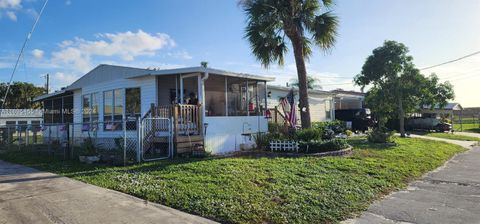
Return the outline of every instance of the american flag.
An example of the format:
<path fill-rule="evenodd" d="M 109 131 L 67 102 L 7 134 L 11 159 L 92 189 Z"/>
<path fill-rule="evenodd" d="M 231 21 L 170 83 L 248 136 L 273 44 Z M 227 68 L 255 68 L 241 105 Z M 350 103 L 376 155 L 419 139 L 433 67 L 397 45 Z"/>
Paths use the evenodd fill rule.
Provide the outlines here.
<path fill-rule="evenodd" d="M 296 127 L 297 123 L 296 110 L 294 96 L 294 92 L 292 88 L 287 95 L 287 96 L 282 99 L 281 102 L 280 102 L 285 115 L 285 118 L 288 123 L 290 127 Z"/>

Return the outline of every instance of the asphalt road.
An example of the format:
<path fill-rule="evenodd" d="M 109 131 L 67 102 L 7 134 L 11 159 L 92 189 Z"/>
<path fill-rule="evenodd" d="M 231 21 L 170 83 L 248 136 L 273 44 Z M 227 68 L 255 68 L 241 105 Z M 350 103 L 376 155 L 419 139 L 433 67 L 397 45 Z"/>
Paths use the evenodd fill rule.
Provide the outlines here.
<path fill-rule="evenodd" d="M 427 174 L 421 179 L 410 184 L 407 189 L 393 193 L 385 198 L 374 203 L 359 218 L 345 221 L 342 223 L 369 224 L 416 223 L 421 224 L 480 224 L 480 147 L 475 147 L 468 151 L 458 155 L 438 169 Z"/>

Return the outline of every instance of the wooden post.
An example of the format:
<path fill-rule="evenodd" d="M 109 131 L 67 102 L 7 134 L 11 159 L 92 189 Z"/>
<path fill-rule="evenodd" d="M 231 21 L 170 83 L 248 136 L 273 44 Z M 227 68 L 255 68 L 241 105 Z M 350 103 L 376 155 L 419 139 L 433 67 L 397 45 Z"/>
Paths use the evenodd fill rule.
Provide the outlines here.
<path fill-rule="evenodd" d="M 179 106 L 180 105 L 177 104 L 173 105 L 173 117 L 174 127 L 173 127 L 175 139 L 176 139 L 176 138 L 178 134 L 178 110 Z"/>
<path fill-rule="evenodd" d="M 278 122 L 277 116 L 278 110 L 278 106 L 275 106 L 274 113 L 275 111 L 274 121 L 276 125 Z"/>
<path fill-rule="evenodd" d="M 150 108 L 150 112 L 152 117 L 155 117 L 156 116 L 155 111 L 155 104 L 153 103 L 151 103 Z"/>

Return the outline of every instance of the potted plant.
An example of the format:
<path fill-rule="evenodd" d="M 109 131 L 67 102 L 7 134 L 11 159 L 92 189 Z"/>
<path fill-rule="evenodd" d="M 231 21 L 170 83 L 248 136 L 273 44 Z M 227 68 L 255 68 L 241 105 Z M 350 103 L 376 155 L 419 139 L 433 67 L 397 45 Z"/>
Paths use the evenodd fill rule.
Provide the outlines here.
<path fill-rule="evenodd" d="M 86 139 L 85 139 L 82 145 L 82 151 L 79 157 L 79 160 L 88 164 L 90 164 L 94 162 L 98 162 L 100 159 L 95 145 L 91 137 L 90 136 Z"/>

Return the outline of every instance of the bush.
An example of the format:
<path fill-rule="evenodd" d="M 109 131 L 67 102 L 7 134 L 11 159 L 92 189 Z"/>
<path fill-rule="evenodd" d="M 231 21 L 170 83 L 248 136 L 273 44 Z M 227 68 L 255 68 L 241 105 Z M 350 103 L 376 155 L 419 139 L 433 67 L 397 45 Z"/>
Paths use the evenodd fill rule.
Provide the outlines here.
<path fill-rule="evenodd" d="M 354 133 L 350 130 L 346 130 L 345 133 L 347 136 L 348 137 L 349 137 Z"/>
<path fill-rule="evenodd" d="M 306 142 L 314 140 L 319 140 L 322 138 L 323 132 L 320 130 L 316 128 L 307 128 L 309 129 L 305 129 L 297 130 L 294 135 L 294 140 L 298 141 L 302 141 Z"/>
<path fill-rule="evenodd" d="M 385 128 L 375 128 L 373 129 L 369 129 L 368 135 L 367 138 L 369 142 L 376 143 L 390 143 L 394 142 L 393 138 L 394 134 L 394 132 L 389 130 Z"/>
<path fill-rule="evenodd" d="M 346 127 L 346 123 L 343 121 L 337 120 L 333 120 L 335 121 L 319 122 L 315 122 L 311 125 L 315 128 L 323 130 L 329 129 L 334 131 L 335 134 L 339 134 L 343 133 L 347 130 Z"/>
<path fill-rule="evenodd" d="M 255 142 L 257 149 L 263 150 L 267 150 L 269 149 L 270 141 L 282 140 L 286 140 L 287 138 L 282 134 L 277 132 L 267 133 L 258 132 L 254 137 Z"/>
<path fill-rule="evenodd" d="M 335 151 L 347 148 L 349 146 L 346 140 L 344 139 L 340 139 L 336 138 L 338 139 L 324 140 L 325 141 L 320 140 L 314 141 L 304 142 L 300 142 L 300 148 L 301 152 L 308 153 L 317 153 L 324 152 Z"/>
<path fill-rule="evenodd" d="M 324 130 L 323 131 L 321 137 L 322 140 L 330 140 L 335 138 L 335 131 L 331 130 L 333 129 L 328 128 Z"/>

